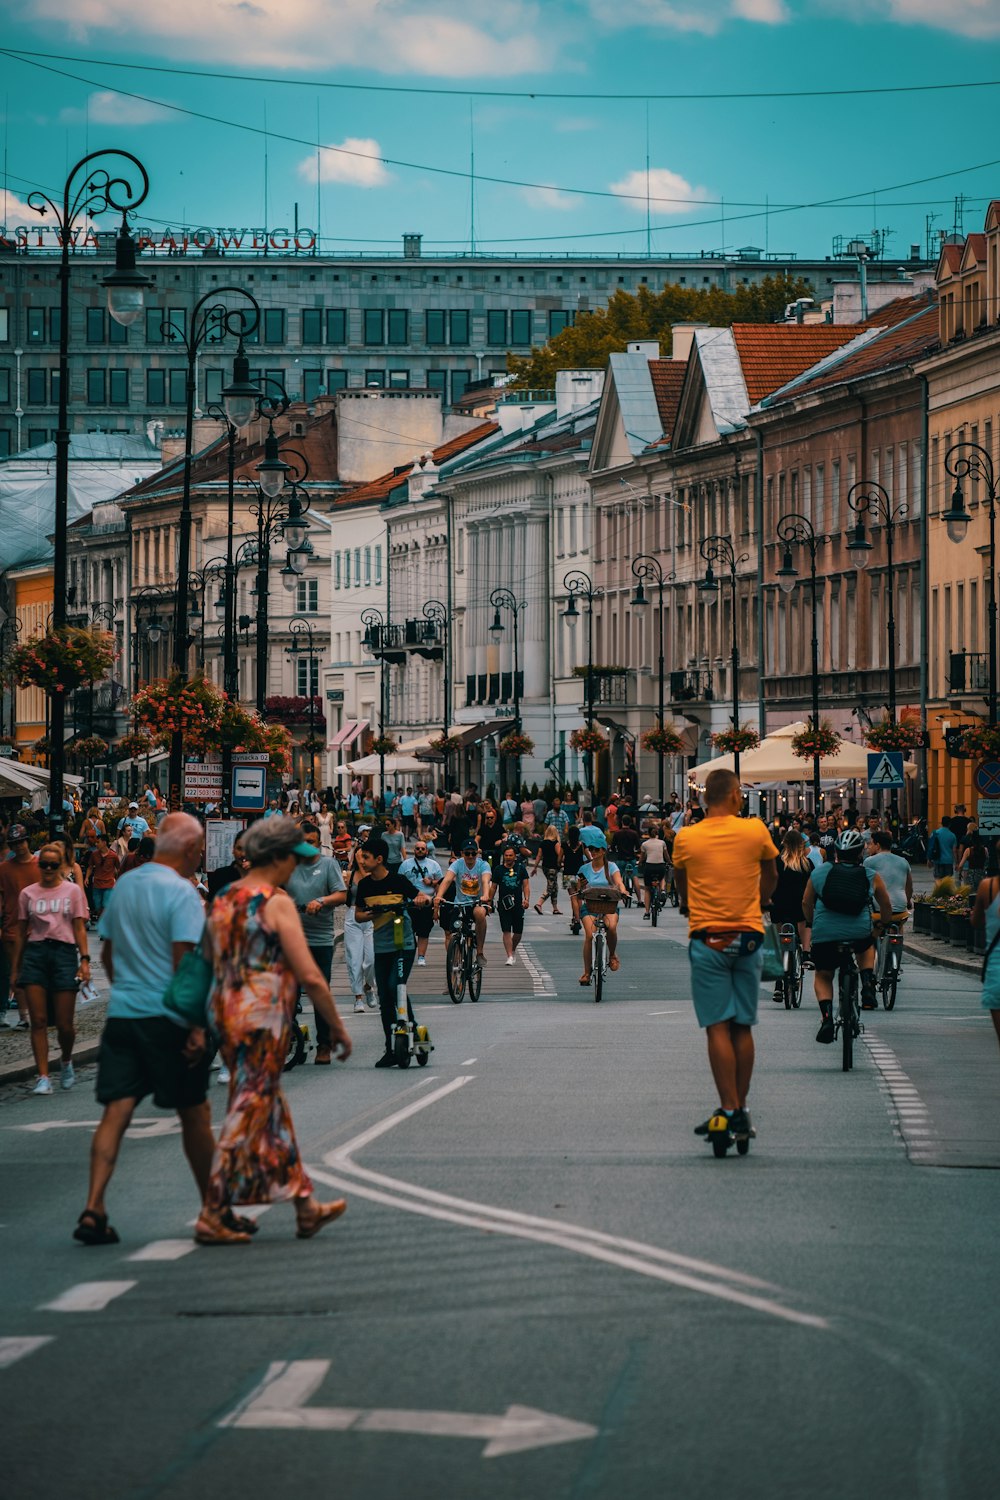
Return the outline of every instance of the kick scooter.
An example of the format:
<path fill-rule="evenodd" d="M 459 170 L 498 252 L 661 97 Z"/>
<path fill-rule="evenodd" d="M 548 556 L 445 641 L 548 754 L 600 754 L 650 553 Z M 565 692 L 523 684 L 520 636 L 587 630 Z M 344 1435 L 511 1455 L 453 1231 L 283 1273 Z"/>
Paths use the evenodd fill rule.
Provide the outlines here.
<path fill-rule="evenodd" d="M 419 1066 L 426 1066 L 433 1046 L 430 1040 L 428 1028 L 411 1021 L 405 975 L 404 948 L 405 933 L 402 913 L 398 911 L 393 920 L 393 935 L 397 956 L 397 976 L 395 1016 L 392 1031 L 392 1049 L 396 1065 L 401 1068 L 408 1068 L 411 1058 L 415 1056 Z"/>

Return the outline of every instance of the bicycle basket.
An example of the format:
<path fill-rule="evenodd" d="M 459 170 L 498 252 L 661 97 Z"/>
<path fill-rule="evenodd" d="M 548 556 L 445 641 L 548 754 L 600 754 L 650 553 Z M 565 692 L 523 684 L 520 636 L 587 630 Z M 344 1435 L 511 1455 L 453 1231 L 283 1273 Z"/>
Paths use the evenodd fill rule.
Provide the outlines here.
<path fill-rule="evenodd" d="M 617 891 L 606 887 L 588 887 L 579 892 L 580 899 L 585 903 L 590 914 L 595 915 L 610 915 L 616 912 L 619 899 Z"/>

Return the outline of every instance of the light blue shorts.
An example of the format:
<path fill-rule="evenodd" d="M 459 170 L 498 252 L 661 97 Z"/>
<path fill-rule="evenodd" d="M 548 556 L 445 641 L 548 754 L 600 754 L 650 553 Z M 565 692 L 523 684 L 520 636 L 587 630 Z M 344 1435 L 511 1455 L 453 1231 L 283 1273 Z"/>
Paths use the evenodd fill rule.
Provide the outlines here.
<path fill-rule="evenodd" d="M 747 1026 L 756 1025 L 763 959 L 763 946 L 758 947 L 754 953 L 741 954 L 739 939 L 729 949 L 715 950 L 699 939 L 692 939 L 689 945 L 693 1003 L 700 1028 L 731 1020 Z"/>

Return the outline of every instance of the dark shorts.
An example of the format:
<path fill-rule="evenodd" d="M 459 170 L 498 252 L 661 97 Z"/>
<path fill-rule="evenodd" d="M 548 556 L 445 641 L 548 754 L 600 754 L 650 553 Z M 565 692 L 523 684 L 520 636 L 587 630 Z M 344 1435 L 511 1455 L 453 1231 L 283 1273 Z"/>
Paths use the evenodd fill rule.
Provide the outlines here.
<path fill-rule="evenodd" d="M 100 1043 L 96 1092 L 98 1101 L 103 1104 L 123 1099 L 141 1100 L 151 1094 L 156 1107 L 182 1111 L 204 1103 L 207 1096 L 210 1062 L 208 1052 L 192 1067 L 182 1053 L 189 1032 L 164 1017 L 133 1019 L 111 1017 L 107 1019 Z"/>
<path fill-rule="evenodd" d="M 839 948 L 844 947 L 850 948 L 859 956 L 871 948 L 874 942 L 873 935 L 862 938 L 846 940 L 813 942 L 811 950 L 811 957 L 815 970 L 826 973 L 832 973 L 838 970 L 840 962 Z"/>
<path fill-rule="evenodd" d="M 642 871 L 645 885 L 648 887 L 664 879 L 666 874 L 667 867 L 664 865 L 651 865 L 647 864 L 642 867 Z"/>
<path fill-rule="evenodd" d="M 429 938 L 433 930 L 434 920 L 432 904 L 414 905 L 409 908 L 410 921 L 415 937 L 419 939 Z"/>
<path fill-rule="evenodd" d="M 521 898 L 516 898 L 509 906 L 502 898 L 498 903 L 497 908 L 501 930 L 503 932 L 523 933 L 525 912 Z"/>
<path fill-rule="evenodd" d="M 74 991 L 78 988 L 77 977 L 79 962 L 76 945 L 52 940 L 25 943 L 20 970 L 19 983 L 24 986 L 38 986 L 50 993 Z"/>

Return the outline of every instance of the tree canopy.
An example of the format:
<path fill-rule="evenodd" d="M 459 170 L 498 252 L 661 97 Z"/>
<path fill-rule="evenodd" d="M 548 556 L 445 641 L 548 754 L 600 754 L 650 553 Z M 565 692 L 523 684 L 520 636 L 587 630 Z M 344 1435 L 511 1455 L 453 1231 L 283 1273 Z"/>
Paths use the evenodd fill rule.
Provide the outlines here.
<path fill-rule="evenodd" d="M 788 304 L 813 293 L 806 280 L 780 275 L 729 292 L 716 288 L 695 289 L 669 284 L 657 293 L 643 284 L 634 295 L 618 289 L 605 307 L 577 315 L 576 322 L 527 355 L 508 354 L 508 371 L 515 377 L 514 384 L 520 388 L 553 389 L 557 370 L 605 367 L 612 352 L 623 352 L 630 340 L 658 340 L 664 358 L 670 355 L 673 323 L 696 322 L 722 328 L 737 323 L 771 323 L 782 317 Z"/>

